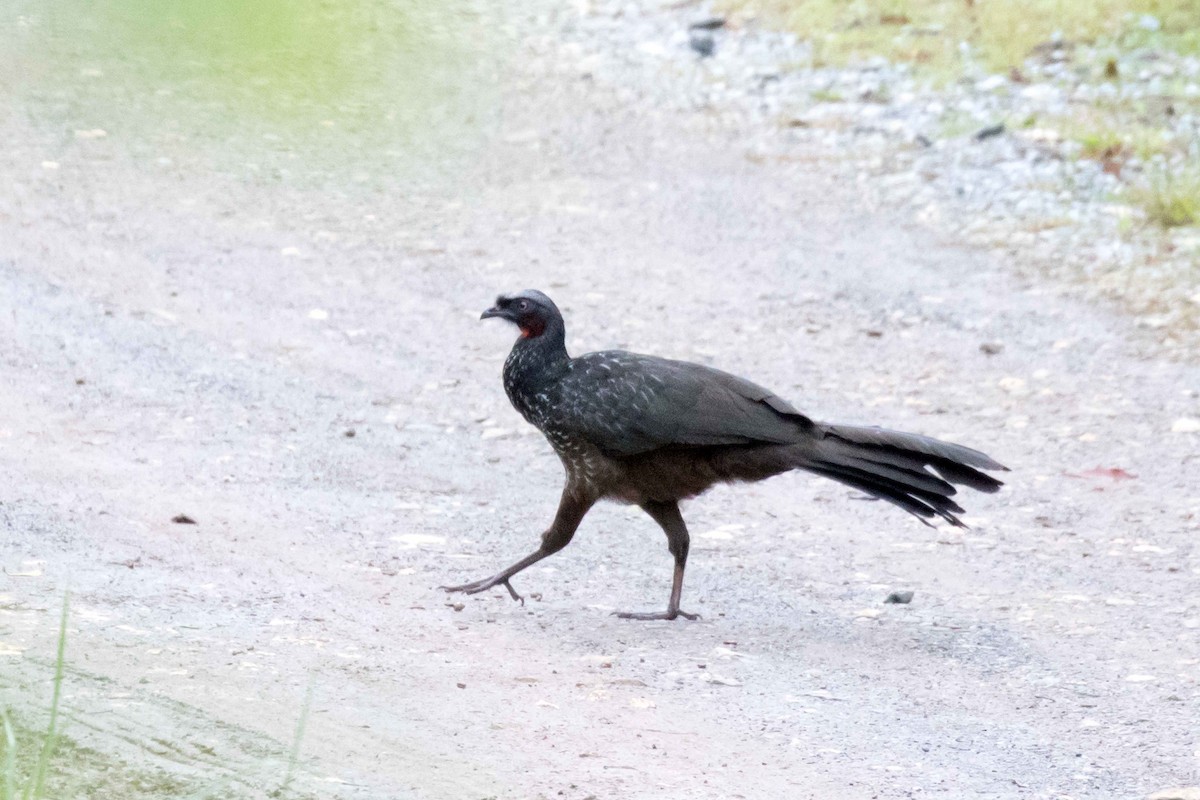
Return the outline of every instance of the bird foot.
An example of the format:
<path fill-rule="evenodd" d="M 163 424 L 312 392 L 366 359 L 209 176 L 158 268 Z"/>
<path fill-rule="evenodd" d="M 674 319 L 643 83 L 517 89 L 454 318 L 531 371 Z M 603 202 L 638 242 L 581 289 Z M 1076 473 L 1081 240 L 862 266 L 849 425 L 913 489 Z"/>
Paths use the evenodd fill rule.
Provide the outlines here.
<path fill-rule="evenodd" d="M 660 612 L 612 612 L 617 618 L 626 619 L 647 621 L 660 620 L 673 620 L 680 616 L 691 621 L 695 621 L 701 618 L 699 614 L 688 613 L 678 609 L 670 609 Z"/>
<path fill-rule="evenodd" d="M 444 586 L 438 587 L 449 593 L 460 592 L 467 594 L 474 594 L 484 591 L 497 585 L 503 585 L 507 590 L 514 601 L 518 601 L 524 606 L 524 598 L 515 591 L 507 577 L 497 575 L 485 579 L 457 586 Z"/>

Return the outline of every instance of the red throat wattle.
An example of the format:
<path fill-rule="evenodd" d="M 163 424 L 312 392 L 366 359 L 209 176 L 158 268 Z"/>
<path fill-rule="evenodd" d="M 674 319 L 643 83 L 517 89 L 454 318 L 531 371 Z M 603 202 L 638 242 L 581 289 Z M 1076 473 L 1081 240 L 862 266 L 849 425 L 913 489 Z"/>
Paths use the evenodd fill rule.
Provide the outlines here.
<path fill-rule="evenodd" d="M 544 332 L 545 326 L 544 321 L 535 318 L 519 323 L 522 338 L 533 338 L 539 336 Z"/>

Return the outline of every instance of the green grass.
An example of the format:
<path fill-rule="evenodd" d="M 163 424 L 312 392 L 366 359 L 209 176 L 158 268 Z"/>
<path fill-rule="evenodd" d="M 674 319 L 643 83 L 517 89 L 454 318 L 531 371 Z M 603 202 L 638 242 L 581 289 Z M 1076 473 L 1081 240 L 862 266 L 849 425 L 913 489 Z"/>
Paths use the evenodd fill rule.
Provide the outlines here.
<path fill-rule="evenodd" d="M 1089 130 L 1083 130 L 1071 136 L 1081 144 L 1081 156 L 1085 158 L 1100 160 L 1115 158 L 1121 155 L 1126 149 L 1125 138 L 1116 130 L 1109 128 L 1097 128 Z"/>
<path fill-rule="evenodd" d="M 855 64 L 881 56 L 895 63 L 908 63 L 934 83 L 977 76 L 980 70 L 1002 73 L 1025 70 L 1027 61 L 1058 41 L 1072 68 L 1085 70 L 1095 81 L 1120 82 L 1124 77 L 1116 54 L 1144 47 L 1200 57 L 1200 0 L 720 0 L 725 10 L 735 14 L 754 15 L 793 31 L 812 46 L 812 66 Z M 1105 170 L 1130 181 L 1126 165 L 1133 158 L 1149 164 L 1188 156 L 1187 145 L 1171 135 L 1173 115 L 1200 112 L 1200 107 L 1177 79 L 1167 82 L 1155 96 L 1131 101 L 1122 96 L 1102 97 L 1076 108 L 1069 119 L 1028 120 L 1015 127 L 1042 126 L 1056 128 L 1065 139 L 1078 143 L 1078 157 L 1100 161 Z M 1148 220 L 1162 229 L 1200 224 L 1200 169 L 1174 174 L 1158 171 L 1129 186 L 1121 199 L 1143 210 Z M 939 120 L 943 138 L 954 138 L 975 133 L 983 123 L 951 108 Z"/>
<path fill-rule="evenodd" d="M 1079 108 L 1070 118 L 1045 120 L 1046 124 L 1058 129 L 1065 138 L 1076 142 L 1080 145 L 1079 157 L 1102 161 L 1121 161 L 1130 156 L 1135 156 L 1143 161 L 1149 161 L 1156 156 L 1168 155 L 1174 152 L 1182 152 L 1177 143 L 1172 140 L 1169 130 L 1142 121 L 1145 115 L 1136 114 L 1136 109 L 1104 108 Z"/>
<path fill-rule="evenodd" d="M 1164 155 L 1170 153 L 1174 148 L 1169 132 L 1160 128 L 1155 128 L 1143 125 L 1133 125 L 1128 128 L 1124 135 L 1124 140 L 1130 151 L 1144 161 L 1148 161 L 1158 155 Z"/>
<path fill-rule="evenodd" d="M 290 790 L 295 776 L 295 772 L 300 760 L 300 751 L 311 707 L 315 685 L 315 675 L 310 679 L 294 732 L 292 745 L 289 752 L 288 765 L 283 782 L 275 794 L 276 797 L 286 796 Z"/>
<path fill-rule="evenodd" d="M 186 782 L 160 770 L 153 772 L 135 769 L 96 750 L 82 746 L 62 733 L 60 721 L 66 669 L 67 628 L 69 600 L 65 595 L 60 617 L 51 693 L 46 723 L 39 725 L 30 724 L 0 706 L 0 800 L 57 800 L 61 798 L 118 798 L 122 800 L 218 800 L 236 796 L 229 788 L 237 776 L 202 783 Z M 311 707 L 315 681 L 310 681 L 295 728 L 282 781 L 270 796 L 278 798 L 310 797 L 296 792 L 292 787 L 301 762 L 300 753 Z"/>
<path fill-rule="evenodd" d="M 26 722 L 18 717 L 5 713 L 0 715 L 6 719 L 3 756 L 0 760 L 0 768 L 4 769 L 3 791 L 11 794 L 0 794 L 6 800 L 63 800 L 67 798 L 87 798 L 91 800 L 178 800 L 185 797 L 200 800 L 224 800 L 232 796 L 228 793 L 207 791 L 196 795 L 193 786 L 165 773 L 133 769 L 123 763 L 93 749 L 81 746 L 69 736 L 57 734 L 52 759 L 48 764 L 45 783 L 40 793 L 34 793 L 27 765 L 35 762 L 43 743 L 46 727 Z"/>
<path fill-rule="evenodd" d="M 725 0 L 724 7 L 735 12 L 762 14 L 778 21 L 812 43 L 817 63 L 846 64 L 881 54 L 893 61 L 914 63 L 934 73 L 960 72 L 963 60 L 961 43 L 969 44 L 970 59 L 995 72 L 1020 67 L 1033 50 L 1059 33 L 1068 42 L 1122 41 L 1128 44 L 1157 43 L 1187 53 L 1200 53 L 1200 0 Z M 1151 14 L 1162 23 L 1159 31 L 1146 31 L 1135 24 L 1143 14 Z"/>
<path fill-rule="evenodd" d="M 1143 184 L 1133 187 L 1129 194 L 1129 199 L 1144 210 L 1148 220 L 1164 228 L 1169 228 L 1200 224 L 1200 170 L 1194 169 L 1173 173 L 1164 169 L 1151 174 Z"/>
<path fill-rule="evenodd" d="M 812 99 L 819 102 L 836 103 L 845 102 L 845 96 L 840 92 L 830 89 L 824 89 L 818 90 L 812 93 Z"/>
<path fill-rule="evenodd" d="M 58 720 L 65 664 L 66 632 L 70 597 L 64 595 L 60 621 L 49 720 L 45 729 L 40 734 L 35 763 L 29 774 L 23 776 L 18 773 L 17 741 L 13 723 L 7 709 L 1 709 L 5 749 L 3 761 L 4 769 L 3 783 L 4 789 L 3 800 L 43 800 L 49 796 L 46 792 L 46 783 L 49 766 L 58 744 L 59 735 Z"/>
<path fill-rule="evenodd" d="M 2 727 L 3 738 L 5 749 L 2 765 L 3 773 L 3 797 L 9 800 L 17 796 L 16 770 L 16 738 L 10 717 L 6 709 L 0 709 L 0 723 Z"/>

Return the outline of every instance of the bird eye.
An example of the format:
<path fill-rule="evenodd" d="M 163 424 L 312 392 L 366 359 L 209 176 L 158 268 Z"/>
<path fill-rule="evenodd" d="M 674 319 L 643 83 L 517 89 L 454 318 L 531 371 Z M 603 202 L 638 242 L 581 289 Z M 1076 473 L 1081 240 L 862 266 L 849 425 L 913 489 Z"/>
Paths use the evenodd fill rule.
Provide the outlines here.
<path fill-rule="evenodd" d="M 518 304 L 518 310 L 523 312 L 529 310 L 530 306 L 529 301 L 525 300 L 521 300 Z"/>

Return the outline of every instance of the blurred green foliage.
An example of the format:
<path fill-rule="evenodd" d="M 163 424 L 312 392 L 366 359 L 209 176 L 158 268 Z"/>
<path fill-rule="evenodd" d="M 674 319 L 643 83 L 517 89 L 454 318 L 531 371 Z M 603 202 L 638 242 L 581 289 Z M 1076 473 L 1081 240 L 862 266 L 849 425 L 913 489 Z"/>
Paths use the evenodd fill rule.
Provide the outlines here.
<path fill-rule="evenodd" d="M 59 125 L 68 130 L 95 129 L 160 154 L 181 143 L 214 145 L 208 151 L 231 156 L 244 144 L 270 142 L 275 149 L 298 148 L 317 155 L 323 147 L 387 150 L 437 142 L 441 147 L 467 136 L 489 98 L 487 26 L 456 0 L 6 0 L 0 6 L 0 24 L 13 33 L 7 54 L 0 54 L 0 95 L 10 94 L 16 107 L 34 123 Z"/>
<path fill-rule="evenodd" d="M 416 3 L 390 5 L 374 2 L 311 0 L 100 0 L 73 3 L 58 1 L 54 26 L 59 35 L 90 37 L 95 53 L 112 58 L 123 55 L 142 60 L 161 78 L 172 81 L 197 81 L 227 97 L 241 97 L 259 102 L 258 111 L 269 114 L 306 107 L 336 107 L 338 103 L 391 77 L 397 78 L 396 88 L 407 91 L 433 80 L 450 38 L 439 40 Z M 72 23 L 71 5 L 88 6 L 90 20 L 86 27 Z"/>
<path fill-rule="evenodd" d="M 327 101 L 371 76 L 371 64 L 359 61 L 376 43 L 379 24 L 356 2 L 335 5 L 310 0 L 178 0 L 169 4 L 152 0 L 113 0 L 98 14 L 99 31 L 111 45 L 127 48 L 154 61 L 166 77 L 185 78 L 203 77 L 229 90 L 251 87 Z M 388 35 L 399 50 L 411 46 L 411 21 L 401 12 L 395 14 Z"/>

